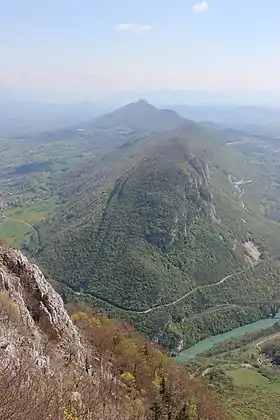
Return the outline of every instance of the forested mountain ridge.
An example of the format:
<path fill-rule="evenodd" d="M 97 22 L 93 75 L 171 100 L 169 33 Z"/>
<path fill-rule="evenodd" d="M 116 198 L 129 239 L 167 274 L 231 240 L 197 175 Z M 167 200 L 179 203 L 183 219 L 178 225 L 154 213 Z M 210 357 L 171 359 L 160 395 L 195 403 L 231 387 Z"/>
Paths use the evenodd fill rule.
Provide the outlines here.
<path fill-rule="evenodd" d="M 234 261 L 230 255 L 225 256 L 226 249 L 218 235 L 211 227 L 211 215 L 212 210 L 211 195 L 208 189 L 207 168 L 202 162 L 186 154 L 181 146 L 173 141 L 160 148 L 148 158 L 144 158 L 136 167 L 117 179 L 108 197 L 104 210 L 99 218 L 99 223 L 87 227 L 79 237 L 81 253 L 86 251 L 90 258 L 85 260 L 75 246 L 68 250 L 68 256 L 73 252 L 67 263 L 68 268 L 73 274 L 69 279 L 69 285 L 76 287 L 78 291 L 91 292 L 93 277 L 97 278 L 95 291 L 101 296 L 109 299 L 114 294 L 114 302 L 129 309 L 143 310 L 179 297 L 189 289 L 191 277 L 190 273 L 194 273 L 197 282 L 210 282 L 211 271 L 220 274 L 216 267 L 209 268 L 209 279 L 201 280 L 199 264 L 193 267 L 193 261 L 201 251 L 201 264 L 210 251 L 209 246 L 211 239 L 219 249 L 221 258 Z M 181 260 L 186 243 L 193 258 L 187 261 Z M 198 219 L 204 222 L 195 233 L 195 226 Z M 71 237 L 74 245 L 76 232 L 71 231 Z M 52 239 L 50 245 L 52 251 L 56 245 Z M 46 248 L 43 253 L 44 259 L 49 249 Z M 180 286 L 175 279 L 181 277 Z M 157 260 L 156 268 L 152 260 Z M 90 268 L 94 263 L 94 273 Z M 73 268 L 80 267 L 77 273 Z M 56 271 L 56 280 L 60 279 Z M 61 274 L 64 269 L 61 265 Z"/>
<path fill-rule="evenodd" d="M 222 135 L 188 121 L 173 130 L 134 137 L 129 135 L 126 141 L 105 155 L 99 163 L 89 164 L 67 171 L 67 180 L 60 191 L 61 204 L 57 212 L 39 226 L 41 245 L 33 247 L 36 257 L 51 278 L 55 279 L 67 299 L 72 298 L 85 300 L 98 309 L 131 322 L 139 329 L 171 350 L 182 348 L 210 334 L 222 331 L 256 319 L 269 311 L 267 303 L 272 297 L 279 282 L 277 275 L 278 232 L 279 226 L 265 218 L 255 207 L 256 197 L 249 192 L 249 176 L 263 182 L 263 166 L 249 162 L 245 154 L 227 146 Z M 146 111 L 151 108 L 142 102 L 116 112 L 112 118 L 112 125 L 115 126 L 115 116 L 132 113 L 136 122 L 138 106 L 141 118 L 143 105 Z M 261 260 L 256 261 L 244 245 L 251 242 L 261 253 Z M 110 126 L 110 116 L 105 116 L 106 124 Z M 236 190 L 244 182 L 244 192 Z M 240 197 L 245 194 L 246 206 Z M 165 113 L 158 112 L 164 120 Z M 256 191 L 254 182 L 251 188 Z"/>

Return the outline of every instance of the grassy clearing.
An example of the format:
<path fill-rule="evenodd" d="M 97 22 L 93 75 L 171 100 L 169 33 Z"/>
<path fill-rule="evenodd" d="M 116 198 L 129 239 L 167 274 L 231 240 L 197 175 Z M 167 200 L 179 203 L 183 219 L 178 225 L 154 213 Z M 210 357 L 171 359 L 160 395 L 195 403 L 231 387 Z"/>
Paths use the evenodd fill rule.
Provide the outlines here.
<path fill-rule="evenodd" d="M 36 223 L 42 220 L 49 214 L 49 210 L 46 208 L 45 210 L 42 206 L 38 205 L 29 205 L 31 206 L 12 208 L 5 212 L 5 216 L 9 217 L 23 221 L 31 224 Z"/>
<path fill-rule="evenodd" d="M 240 369 L 231 370 L 228 372 L 228 376 L 229 376 L 234 380 L 234 384 L 238 386 L 261 386 L 265 385 L 269 383 L 269 379 L 265 377 L 256 371 L 251 369 L 245 368 L 238 368 Z"/>
<path fill-rule="evenodd" d="M 235 420 L 279 420 L 280 416 L 279 411 L 279 405 L 280 383 L 279 379 L 276 381 L 269 381 L 266 377 L 265 379 L 269 382 L 256 385 L 249 385 L 243 384 L 235 387 L 232 393 L 229 395 L 226 403 Z"/>
<path fill-rule="evenodd" d="M 280 416 L 279 400 L 280 394 L 280 370 L 278 366 L 272 366 L 265 363 L 259 363 L 260 353 L 256 346 L 256 344 L 271 336 L 271 338 L 265 342 L 277 340 L 272 336 L 278 332 L 275 326 L 264 331 L 262 335 L 258 336 L 254 333 L 247 336 L 246 340 L 240 338 L 236 340 L 236 348 L 231 340 L 220 345 L 220 352 L 215 352 L 213 356 L 193 360 L 193 371 L 198 375 L 211 367 L 210 374 L 205 376 L 211 387 L 215 387 L 221 395 L 225 405 L 234 420 L 279 420 Z M 244 367 L 249 364 L 251 367 Z"/>
<path fill-rule="evenodd" d="M 9 208 L 5 211 L 5 216 L 12 219 L 6 219 L 0 220 L 0 237 L 8 241 L 9 245 L 14 248 L 21 248 L 28 243 L 33 230 L 32 228 L 21 222 L 26 222 L 32 226 L 35 225 L 41 221 L 51 213 L 53 206 L 52 200 L 48 200 L 41 203 L 24 206 Z"/>
<path fill-rule="evenodd" d="M 7 219 L 5 219 L 0 221 L 0 237 L 4 239 L 8 242 L 11 247 L 16 248 L 21 248 L 23 244 L 24 243 L 28 242 L 30 234 L 31 234 L 31 228 L 19 222 L 12 221 Z"/>
<path fill-rule="evenodd" d="M 233 370 L 233 368 L 226 373 L 228 377 L 232 378 L 234 385 L 233 389 L 225 395 L 225 402 L 227 407 L 235 420 L 279 420 L 280 416 L 279 406 L 280 384 L 280 380 L 279 376 L 269 378 L 256 370 L 247 368 L 241 368 Z"/>
<path fill-rule="evenodd" d="M 248 357 L 249 358 L 255 357 L 256 358 L 258 357 L 259 353 L 258 349 L 254 346 L 249 348 L 244 352 L 244 355 Z"/>

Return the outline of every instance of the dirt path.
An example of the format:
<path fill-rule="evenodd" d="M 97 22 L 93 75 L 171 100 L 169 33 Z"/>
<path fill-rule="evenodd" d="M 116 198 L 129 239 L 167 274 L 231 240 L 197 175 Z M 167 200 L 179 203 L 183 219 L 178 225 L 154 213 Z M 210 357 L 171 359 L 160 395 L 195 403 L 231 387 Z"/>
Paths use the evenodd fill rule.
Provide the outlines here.
<path fill-rule="evenodd" d="M 277 333 L 276 333 L 272 335 L 267 337 L 261 341 L 257 343 L 256 343 L 255 347 L 260 351 L 262 350 L 261 347 L 261 345 L 265 343 L 265 342 L 278 337 L 280 336 L 280 332 L 279 332 Z"/>
<path fill-rule="evenodd" d="M 270 340 L 274 338 L 276 338 L 280 336 L 280 332 L 274 334 L 270 336 L 269 336 L 255 344 L 255 349 L 256 347 L 259 352 L 259 355 L 257 359 L 257 360 L 259 364 L 263 364 L 263 361 L 261 359 L 261 351 L 262 353 L 261 345 L 265 343 L 265 342 Z"/>

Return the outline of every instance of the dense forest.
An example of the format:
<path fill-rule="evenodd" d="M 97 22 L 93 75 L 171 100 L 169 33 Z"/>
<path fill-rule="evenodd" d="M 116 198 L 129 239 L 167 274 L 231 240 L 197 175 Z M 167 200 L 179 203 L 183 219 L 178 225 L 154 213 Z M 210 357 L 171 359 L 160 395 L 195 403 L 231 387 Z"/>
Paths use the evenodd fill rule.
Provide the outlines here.
<path fill-rule="evenodd" d="M 228 176 L 237 163 L 238 155 L 230 150 L 231 160 L 227 154 L 223 141 L 220 137 L 188 122 L 185 128 L 142 138 L 108 154 L 102 161 L 102 170 L 95 172 L 90 165 L 76 180 L 68 184 L 62 191 L 64 203 L 51 218 L 40 225 L 41 247 L 35 248 L 36 256 L 49 278 L 54 280 L 66 298 L 82 299 L 97 309 L 132 323 L 142 332 L 171 350 L 186 347 L 207 336 L 254 321 L 270 314 L 269 302 L 278 286 L 277 270 L 268 253 L 277 253 L 276 231 L 270 224 L 265 227 L 260 215 L 243 208 L 234 189 L 230 184 Z M 255 261 L 245 248 L 246 241 L 253 242 L 260 252 L 260 260 Z M 246 160 L 239 163 L 241 175 L 245 176 L 249 173 Z M 268 242 L 262 234 L 273 235 L 273 243 Z M 124 108 L 121 113 L 121 121 L 128 110 Z M 112 124 L 118 114 L 114 114 Z M 137 108 L 133 107 L 134 117 Z"/>
<path fill-rule="evenodd" d="M 134 324 L 139 330 L 171 351 L 178 351 L 210 335 L 222 332 L 272 314 L 271 301 L 276 299 L 279 281 L 279 225 L 267 208 L 275 197 L 273 208 L 277 210 L 276 195 L 279 166 L 273 143 L 265 144 L 266 138 L 257 144 L 254 137 L 243 143 L 243 133 L 204 127 L 183 119 L 173 112 L 158 110 L 144 101 L 139 101 L 91 122 L 83 123 L 83 131 L 76 127 L 32 136 L 19 144 L 26 157 L 23 162 L 17 157 L 15 140 L 3 143 L 2 148 L 7 166 L 4 161 L 1 165 L 2 172 L 30 163 L 37 172 L 29 173 L 23 178 L 14 171 L 11 176 L 2 180 L 7 201 L 12 203 L 5 210 L 5 218 L 0 221 L 5 236 L 16 248 L 20 244 L 36 261 L 67 301 L 75 299 L 85 301 L 97 310 Z M 229 146 L 236 138 L 240 140 L 235 148 Z M 34 151 L 28 156 L 29 146 Z M 36 162 L 48 164 L 36 166 Z M 261 154 L 265 152 L 265 162 Z"/>

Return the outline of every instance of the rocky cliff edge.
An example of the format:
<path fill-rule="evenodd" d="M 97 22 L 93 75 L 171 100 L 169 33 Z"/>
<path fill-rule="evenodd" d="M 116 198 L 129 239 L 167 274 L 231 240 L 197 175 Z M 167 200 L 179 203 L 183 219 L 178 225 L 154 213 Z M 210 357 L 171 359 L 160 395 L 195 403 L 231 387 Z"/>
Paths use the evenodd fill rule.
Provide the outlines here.
<path fill-rule="evenodd" d="M 52 357 L 67 359 L 71 357 L 71 362 L 75 357 L 77 362 L 81 362 L 84 356 L 79 334 L 65 310 L 62 299 L 45 279 L 43 274 L 37 266 L 30 263 L 26 257 L 19 251 L 0 248 L 0 348 L 1 356 L 16 357 L 23 348 L 34 354 L 38 364 L 46 365 Z"/>

